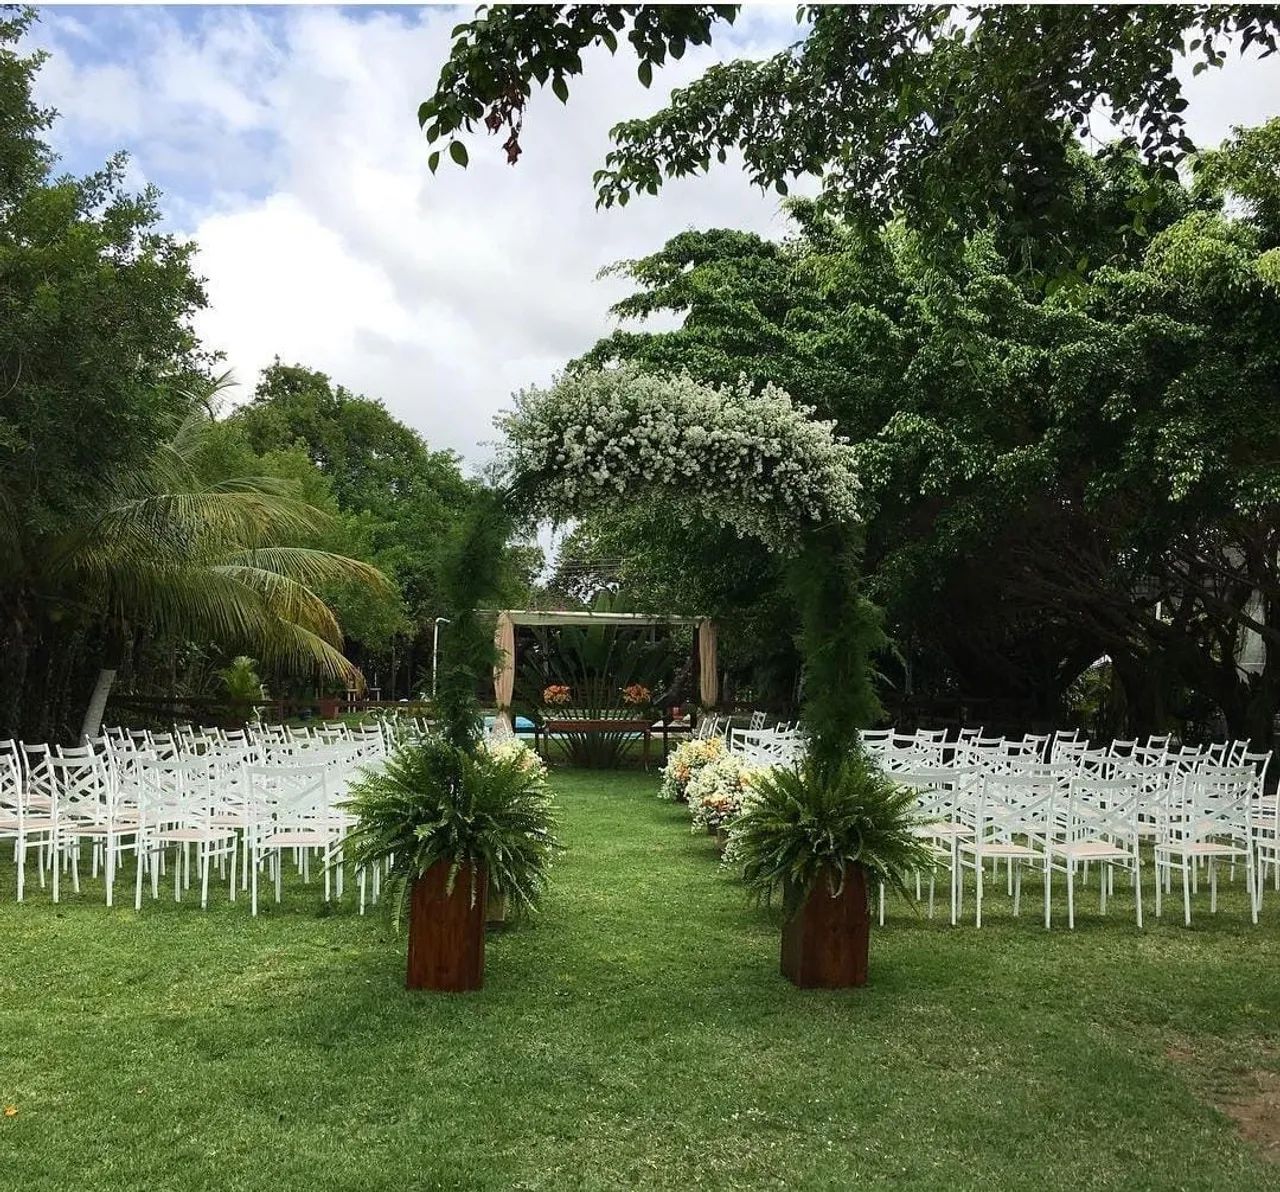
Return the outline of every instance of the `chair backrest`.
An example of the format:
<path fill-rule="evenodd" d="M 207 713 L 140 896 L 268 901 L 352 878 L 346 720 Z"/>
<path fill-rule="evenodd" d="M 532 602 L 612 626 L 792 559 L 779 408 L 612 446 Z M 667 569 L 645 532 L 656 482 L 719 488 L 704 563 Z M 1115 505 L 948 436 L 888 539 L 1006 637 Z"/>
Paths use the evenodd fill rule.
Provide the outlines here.
<path fill-rule="evenodd" d="M 1259 774 L 1251 767 L 1234 767 L 1205 764 L 1186 777 L 1183 786 L 1182 814 L 1184 827 L 1183 834 L 1198 840 L 1223 837 L 1241 840 L 1249 839 L 1253 818 L 1261 811 Z"/>
<path fill-rule="evenodd" d="M 894 775 L 894 782 L 915 790 L 917 801 L 917 810 L 922 819 L 932 822 L 960 819 L 969 822 L 973 820 L 979 784 L 985 779 L 978 768 L 971 766 L 948 766 L 944 767 L 925 767 L 912 771 L 904 771 Z"/>
<path fill-rule="evenodd" d="M 1136 776 L 1101 778 L 1081 773 L 1071 782 L 1064 828 L 1068 842 L 1102 838 L 1136 851 L 1139 838 L 1139 817 L 1143 796 L 1142 784 Z"/>
<path fill-rule="evenodd" d="M 273 820 L 277 828 L 312 826 L 318 822 L 327 824 L 331 817 L 330 772 L 328 765 L 248 766 L 244 771 L 248 788 L 248 805 L 256 818 Z"/>
<path fill-rule="evenodd" d="M 1259 791 L 1266 792 L 1266 780 L 1272 756 L 1272 751 L 1260 752 L 1251 752 L 1245 751 L 1235 764 L 1242 766 L 1252 766 L 1258 775 Z"/>
<path fill-rule="evenodd" d="M 0 814 L 17 817 L 20 824 L 25 814 L 24 784 L 22 771 L 16 753 L 5 750 L 0 752 Z"/>
<path fill-rule="evenodd" d="M 109 819 L 112 813 L 111 790 L 101 759 L 87 751 L 78 748 L 47 757 L 43 763 L 50 775 L 53 794 L 55 818 L 61 820 L 101 823 Z"/>
<path fill-rule="evenodd" d="M 1064 754 L 1060 758 L 1056 759 L 1073 766 L 1078 772 L 1086 772 L 1102 778 L 1109 775 L 1115 759 L 1107 748 L 1099 747 L 1083 749 Z"/>
<path fill-rule="evenodd" d="M 1055 836 L 1057 827 L 1056 805 L 1068 797 L 1066 789 L 1056 776 L 1037 773 L 987 775 L 979 787 L 976 820 L 976 838 L 979 844 L 1021 837 L 1030 843 L 1044 845 Z"/>
<path fill-rule="evenodd" d="M 162 758 L 144 758 L 139 761 L 136 797 L 139 817 L 144 825 L 176 824 L 185 827 L 205 827 L 215 808 L 215 778 L 211 762 L 205 758 L 182 760 Z"/>

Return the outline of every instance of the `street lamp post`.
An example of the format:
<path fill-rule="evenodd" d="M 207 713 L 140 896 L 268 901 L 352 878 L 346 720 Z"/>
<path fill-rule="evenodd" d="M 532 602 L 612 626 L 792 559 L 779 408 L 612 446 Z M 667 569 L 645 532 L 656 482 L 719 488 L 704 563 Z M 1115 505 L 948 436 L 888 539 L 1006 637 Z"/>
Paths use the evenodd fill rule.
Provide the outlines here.
<path fill-rule="evenodd" d="M 433 701 L 436 695 L 437 685 L 438 651 L 440 625 L 450 623 L 450 619 L 439 615 L 434 619 L 433 636 L 431 694 Z"/>

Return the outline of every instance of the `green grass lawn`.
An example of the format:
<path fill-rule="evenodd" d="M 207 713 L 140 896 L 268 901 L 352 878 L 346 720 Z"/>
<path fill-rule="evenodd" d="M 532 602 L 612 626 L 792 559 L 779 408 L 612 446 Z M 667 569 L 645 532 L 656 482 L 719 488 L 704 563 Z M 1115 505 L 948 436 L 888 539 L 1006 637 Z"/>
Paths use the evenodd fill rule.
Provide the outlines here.
<path fill-rule="evenodd" d="M 1202 894 L 1193 930 L 1171 923 L 1135 931 L 1129 899 L 1118 894 L 1105 922 L 1089 890 L 1077 932 L 1041 930 L 1034 889 L 1018 922 L 1001 896 L 987 902 L 983 930 L 927 922 L 900 905 L 873 938 L 871 986 L 854 992 L 797 992 L 778 975 L 778 926 L 718 866 L 713 842 L 689 833 L 685 810 L 653 799 L 657 780 L 641 775 L 557 774 L 567 846 L 543 916 L 489 939 L 486 990 L 462 997 L 404 992 L 402 947 L 382 915 L 321 914 L 319 887 L 290 886 L 284 906 L 251 921 L 247 905 L 150 904 L 106 910 L 97 885 L 55 907 L 40 892 L 16 906 L 11 857 L 0 866 L 0 1101 L 18 1113 L 0 1118 L 0 1187 L 17 1189 L 840 1188 L 871 1182 L 942 1188 L 1091 1187 L 1280 1188 L 1280 1173 L 1217 1107 L 1280 1066 L 1280 901 L 1273 893 L 1259 928 L 1250 928 L 1237 890 L 1214 921 Z"/>

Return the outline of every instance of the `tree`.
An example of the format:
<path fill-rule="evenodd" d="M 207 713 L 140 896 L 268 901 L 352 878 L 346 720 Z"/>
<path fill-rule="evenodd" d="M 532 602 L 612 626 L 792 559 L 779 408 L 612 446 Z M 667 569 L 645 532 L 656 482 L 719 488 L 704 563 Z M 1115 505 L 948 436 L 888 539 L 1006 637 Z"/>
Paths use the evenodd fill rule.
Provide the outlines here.
<path fill-rule="evenodd" d="M 1080 159 L 1096 215 L 1082 205 L 1076 220 L 1090 235 L 1092 263 L 1078 283 L 1047 295 L 1018 269 L 998 226 L 973 236 L 961 255 L 944 254 L 897 223 L 877 232 L 831 219 L 806 203 L 792 205 L 799 231 L 782 245 L 735 232 L 681 233 L 653 256 L 620 267 L 639 287 L 614 309 L 621 315 L 675 314 L 683 321 L 674 331 L 614 333 L 574 367 L 593 368 L 624 361 L 661 374 L 684 367 L 709 384 L 746 376 L 754 386 L 777 383 L 830 418 L 856 446 L 867 505 L 865 576 L 922 693 L 1021 699 L 1020 719 L 1053 717 L 1061 695 L 1089 662 L 1109 651 L 1128 688 L 1131 724 L 1161 729 L 1180 685 L 1212 693 L 1236 731 L 1263 740 L 1269 735 L 1270 677 L 1243 677 L 1235 661 L 1247 629 L 1266 635 L 1257 602 L 1273 589 L 1272 510 L 1261 498 L 1280 452 L 1272 362 L 1275 291 L 1266 278 L 1267 236 L 1253 218 L 1224 218 L 1203 173 L 1194 190 L 1165 186 L 1142 235 L 1116 234 L 1111 219 L 1143 177 L 1114 158 L 1098 187 L 1098 164 Z M 687 550 L 724 559 L 714 580 L 747 579 L 731 599 L 768 608 L 784 589 L 761 549 L 710 527 L 663 532 L 671 512 L 637 506 L 624 516 L 588 517 L 584 531 L 620 576 L 651 576 L 676 606 L 708 599 L 701 569 L 684 565 Z M 1266 194 L 1266 175 L 1246 174 L 1228 147 L 1216 164 L 1251 194 Z M 1237 139 L 1253 161 L 1263 137 L 1242 132 Z"/>
<path fill-rule="evenodd" d="M 1230 48 L 1274 54 L 1280 8 L 1200 4 L 1179 6 L 903 5 L 802 6 L 797 43 L 770 57 L 716 64 L 651 117 L 622 122 L 612 130 L 614 146 L 594 178 L 599 201 L 606 206 L 659 190 L 666 179 L 702 173 L 737 149 L 753 182 L 783 194 L 797 177 L 813 176 L 837 211 L 876 223 L 904 210 L 917 228 L 965 230 L 992 215 L 1021 234 L 1042 233 L 1060 217 L 1072 143 L 1101 109 L 1128 133 L 1120 149 L 1133 148 L 1167 177 L 1194 148 L 1184 126 L 1187 101 L 1172 67 L 1175 57 L 1195 57 L 1194 71 L 1222 65 Z M 453 48 L 432 95 L 418 110 L 436 164 L 445 147 L 451 160 L 465 166 L 468 156 L 463 137 L 480 125 L 505 136 L 507 160 L 518 160 L 525 107 L 534 84 L 547 85 L 565 102 L 585 50 L 598 44 L 616 53 L 623 30 L 647 87 L 655 67 L 714 37 L 716 23 L 733 21 L 737 6 L 574 5 L 489 7 L 454 30 Z M 1060 271 L 1073 265 L 1064 244 L 1056 262 Z M 1136 201 L 1132 217 L 1141 220 L 1143 200 Z"/>
<path fill-rule="evenodd" d="M 395 418 L 380 401 L 352 393 L 317 370 L 277 362 L 264 370 L 252 399 L 227 419 L 251 451 L 265 457 L 301 453 L 325 484 L 335 506 L 343 545 L 377 564 L 395 583 L 403 600 L 396 612 L 361 587 L 326 592 L 338 609 L 360 656 L 388 667 L 389 685 L 394 693 L 403 659 L 411 660 L 450 601 L 442 587 L 441 570 L 447 566 L 443 551 L 475 502 L 483 500 L 481 485 L 464 477 L 455 453 L 431 450 L 418 433 Z M 494 599 L 519 602 L 541 567 L 541 553 L 517 541 L 504 546 Z"/>
<path fill-rule="evenodd" d="M 192 247 L 158 231 L 157 195 L 151 189 L 135 196 L 122 188 L 123 159 L 86 178 L 55 177 L 53 156 L 43 139 L 53 117 L 32 101 L 31 84 L 43 58 L 19 53 L 15 46 L 30 25 L 30 12 L 0 17 L 0 393 L 0 557 L 0 645 L 7 662 L 0 672 L 0 725 L 43 733 L 70 712 L 62 696 L 78 686 L 80 666 L 102 643 L 49 618 L 64 615 L 41 598 L 43 546 L 72 532 L 97 510 L 104 491 L 122 474 L 140 468 L 186 408 L 185 394 L 207 369 L 189 320 L 205 299 L 191 266 Z"/>
<path fill-rule="evenodd" d="M 265 477 L 229 476 L 211 483 L 199 475 L 195 463 L 209 416 L 200 402 L 143 470 L 121 477 L 104 496 L 104 506 L 84 524 L 37 545 L 27 555 L 42 559 L 40 599 L 104 629 L 108 646 L 81 725 L 81 738 L 96 735 L 129 633 L 143 625 L 153 634 L 213 639 L 229 651 L 251 651 L 272 665 L 328 675 L 358 685 L 361 676 L 341 652 L 342 632 L 332 611 L 312 588 L 338 579 L 383 588 L 386 579 L 372 565 L 295 543 L 323 529 L 325 514 L 300 500 L 284 484 Z"/>

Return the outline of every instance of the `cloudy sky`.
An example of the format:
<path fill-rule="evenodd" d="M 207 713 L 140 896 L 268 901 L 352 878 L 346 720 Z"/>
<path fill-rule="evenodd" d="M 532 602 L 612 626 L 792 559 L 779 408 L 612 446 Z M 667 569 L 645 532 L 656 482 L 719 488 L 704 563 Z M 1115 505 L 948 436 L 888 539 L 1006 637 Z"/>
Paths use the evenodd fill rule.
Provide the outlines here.
<path fill-rule="evenodd" d="M 206 344 L 223 351 L 244 393 L 273 356 L 319 368 L 350 388 L 379 398 L 437 447 L 452 447 L 473 462 L 483 459 L 492 416 L 518 387 L 544 381 L 613 326 L 606 310 L 626 286 L 595 277 L 604 264 L 650 252 L 685 227 L 732 226 L 779 236 L 785 227 L 775 197 L 762 197 L 732 168 L 668 186 L 659 197 L 639 199 L 623 210 L 595 211 L 590 175 L 602 162 L 613 122 L 657 108 L 667 93 L 716 59 L 769 53 L 795 39 L 794 4 L 753 8 L 709 50 L 691 51 L 643 90 L 627 57 L 590 59 L 565 108 L 549 94 L 536 95 L 529 109 L 520 165 L 507 167 L 496 141 L 473 143 L 471 168 L 429 175 L 415 109 L 431 91 L 452 27 L 469 9 L 46 7 L 31 40 L 53 54 L 41 75 L 37 96 L 62 114 L 52 137 L 67 169 L 86 172 L 118 148 L 129 151 L 134 182 L 159 185 L 169 227 L 196 240 L 211 302 L 199 325 Z M 1280 112 L 1280 70 L 1272 62 L 1234 61 L 1189 82 L 1191 135 L 1201 144 L 1216 144 L 1233 124 L 1258 122 Z"/>

